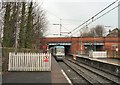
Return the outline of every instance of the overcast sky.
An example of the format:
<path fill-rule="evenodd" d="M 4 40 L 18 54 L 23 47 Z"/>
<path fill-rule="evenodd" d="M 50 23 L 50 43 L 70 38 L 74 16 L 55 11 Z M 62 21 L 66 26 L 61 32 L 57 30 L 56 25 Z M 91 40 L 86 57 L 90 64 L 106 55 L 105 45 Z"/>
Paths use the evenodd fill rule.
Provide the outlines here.
<path fill-rule="evenodd" d="M 61 30 L 62 32 L 68 32 L 72 30 L 88 19 L 90 18 L 97 13 L 110 4 L 114 1 L 116 0 L 43 0 L 43 4 L 42 6 L 46 11 L 46 15 L 49 22 L 48 26 L 48 30 L 46 34 L 46 35 L 50 37 L 51 36 L 60 36 L 58 35 L 53 35 L 55 34 L 59 34 L 60 32 L 60 26 L 58 25 L 52 25 L 55 24 L 60 24 L 60 18 L 61 20 L 62 27 Z M 107 14 L 103 17 L 93 23 L 88 26 L 90 28 L 95 26 L 99 24 L 99 25 L 110 26 L 112 27 L 106 27 L 106 29 L 114 28 L 118 27 L 118 9 L 114 9 L 114 10 Z M 80 35 L 79 32 L 78 31 L 81 27 L 79 29 L 73 32 L 73 36 L 77 36 Z M 109 10 L 115 6 L 116 6 L 119 4 L 117 3 L 104 12 L 102 13 L 104 13 Z M 63 35 L 67 35 L 64 33 L 63 33 Z M 76 33 L 77 31 L 78 33 Z"/>

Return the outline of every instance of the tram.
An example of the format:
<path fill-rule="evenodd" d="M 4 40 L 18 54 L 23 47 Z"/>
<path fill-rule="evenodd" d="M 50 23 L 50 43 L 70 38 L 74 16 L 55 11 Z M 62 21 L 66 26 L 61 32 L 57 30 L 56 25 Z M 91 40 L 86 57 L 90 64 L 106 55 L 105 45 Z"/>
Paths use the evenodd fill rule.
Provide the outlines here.
<path fill-rule="evenodd" d="M 63 59 L 65 56 L 65 47 L 63 46 L 55 46 L 50 48 L 52 56 L 55 57 L 56 60 L 63 60 Z"/>

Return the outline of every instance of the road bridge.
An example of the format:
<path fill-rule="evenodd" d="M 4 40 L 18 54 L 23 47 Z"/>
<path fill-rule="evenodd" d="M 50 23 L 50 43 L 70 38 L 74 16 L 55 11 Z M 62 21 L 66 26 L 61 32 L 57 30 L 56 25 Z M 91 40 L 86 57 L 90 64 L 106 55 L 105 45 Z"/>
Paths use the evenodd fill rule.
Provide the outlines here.
<path fill-rule="evenodd" d="M 98 51 L 105 50 L 116 50 L 116 48 L 120 48 L 120 47 L 117 46 L 120 46 L 120 38 L 116 37 L 94 37 L 96 38 L 90 37 L 82 37 L 84 38 L 78 37 L 54 37 L 48 38 L 50 37 L 44 37 L 46 38 L 42 38 L 42 40 L 44 43 L 43 49 L 44 48 L 46 51 L 48 47 L 49 48 L 56 45 L 60 45 L 65 46 L 67 53 L 72 53 L 81 52 L 82 54 L 87 53 L 89 52 L 87 51 L 94 50 Z"/>

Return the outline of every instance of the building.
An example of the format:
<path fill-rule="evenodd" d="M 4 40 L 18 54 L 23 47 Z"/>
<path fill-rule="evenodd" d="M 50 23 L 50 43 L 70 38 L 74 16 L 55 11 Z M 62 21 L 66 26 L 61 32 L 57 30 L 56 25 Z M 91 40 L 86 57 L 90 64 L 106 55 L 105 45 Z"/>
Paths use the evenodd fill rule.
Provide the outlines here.
<path fill-rule="evenodd" d="M 113 29 L 111 32 L 109 29 L 109 34 L 105 37 L 118 37 L 118 35 L 120 31 L 118 28 Z"/>

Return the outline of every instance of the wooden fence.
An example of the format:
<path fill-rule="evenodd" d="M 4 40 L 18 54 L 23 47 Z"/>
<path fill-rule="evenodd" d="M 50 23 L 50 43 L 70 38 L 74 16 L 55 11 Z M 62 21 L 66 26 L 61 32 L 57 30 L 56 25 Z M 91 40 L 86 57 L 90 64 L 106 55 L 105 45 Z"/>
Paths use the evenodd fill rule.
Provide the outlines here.
<path fill-rule="evenodd" d="M 49 53 L 45 53 L 47 54 L 43 53 L 17 53 L 15 54 L 14 52 L 10 52 L 9 55 L 8 72 L 9 71 L 51 71 L 51 54 Z"/>

